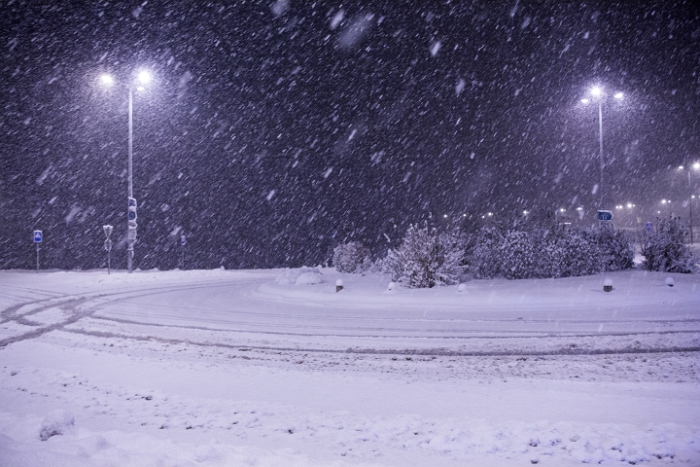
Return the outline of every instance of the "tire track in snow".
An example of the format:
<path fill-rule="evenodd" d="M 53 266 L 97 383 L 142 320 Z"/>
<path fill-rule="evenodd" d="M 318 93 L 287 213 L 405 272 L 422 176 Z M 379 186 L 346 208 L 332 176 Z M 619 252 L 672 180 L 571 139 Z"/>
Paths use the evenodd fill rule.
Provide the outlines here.
<path fill-rule="evenodd" d="M 44 299 L 17 305 L 2 311 L 3 323 L 11 321 L 37 328 L 27 332 L 0 340 L 0 347 L 38 337 L 49 332 L 60 330 L 66 332 L 104 338 L 127 339 L 141 341 L 154 341 L 173 344 L 178 343 L 206 347 L 283 352 L 344 353 L 359 354 L 435 356 L 522 356 L 633 354 L 643 353 L 700 352 L 699 345 L 631 346 L 616 348 L 584 348 L 576 345 L 557 342 L 553 348 L 543 350 L 522 348 L 518 349 L 479 350 L 450 349 L 441 347 L 423 348 L 379 348 L 338 345 L 334 348 L 321 348 L 309 346 L 257 345 L 238 343 L 215 342 L 159 336 L 154 334 L 140 335 L 85 329 L 66 329 L 71 325 L 87 317 L 94 319 L 166 329 L 165 328 L 241 334 L 252 334 L 302 337 L 396 339 L 489 339 L 493 340 L 520 339 L 541 342 L 545 339 L 562 339 L 612 337 L 629 337 L 657 335 L 699 334 L 694 330 L 593 333 L 556 333 L 537 331 L 516 331 L 517 335 L 502 335 L 508 333 L 501 331 L 489 331 L 500 335 L 483 335 L 441 336 L 430 336 L 425 334 L 441 330 L 422 329 L 420 335 L 409 336 L 376 334 L 340 335 L 312 333 L 283 332 L 270 330 L 254 331 L 235 329 L 214 329 L 204 326 L 170 325 L 159 323 L 147 323 L 120 318 L 91 316 L 104 306 L 136 298 L 205 288 L 249 285 L 264 282 L 264 279 L 244 280 L 223 280 L 219 279 L 190 285 L 149 286 L 135 290 L 132 285 L 107 293 L 89 293 L 50 299 Z M 71 316 L 59 322 L 46 325 L 25 318 L 54 308 L 70 312 Z M 25 307 L 30 307 L 46 303 L 18 316 L 18 311 Z M 271 323 L 245 323 L 249 325 L 271 326 Z M 305 328 L 328 329 L 323 326 L 310 326 L 306 324 Z M 495 322 L 507 320 L 487 320 Z"/>
<path fill-rule="evenodd" d="M 14 305 L 0 312 L 1 320 L 0 325 L 12 322 L 25 326 L 35 327 L 36 329 L 0 340 L 0 349 L 10 344 L 38 337 L 49 332 L 62 329 L 86 317 L 90 316 L 98 310 L 98 306 L 123 300 L 178 291 L 227 286 L 258 281 L 233 282 L 229 280 L 223 283 L 221 279 L 189 286 L 175 285 L 143 288 L 135 290 L 133 286 L 129 286 L 127 292 L 121 288 L 116 292 L 107 293 L 101 292 L 91 292 L 69 296 L 65 295 L 58 298 L 43 299 Z M 52 309 L 71 312 L 71 316 L 61 322 L 44 325 L 40 322 L 27 320 L 27 317 L 51 310 Z M 78 311 L 78 307 L 88 305 L 94 301 L 98 302 L 83 311 Z M 31 309 L 27 312 L 18 314 L 21 309 L 26 307 Z"/>
<path fill-rule="evenodd" d="M 616 349 L 587 349 L 574 346 L 564 346 L 556 349 L 544 350 L 513 350 L 465 351 L 440 348 L 412 349 L 400 349 L 348 348 L 344 349 L 301 347 L 265 346 L 217 342 L 218 343 L 164 337 L 153 335 L 134 335 L 118 333 L 107 331 L 93 331 L 81 329 L 62 329 L 64 332 L 101 338 L 130 340 L 146 342 L 150 341 L 164 343 L 172 345 L 181 344 L 203 347 L 245 351 L 284 352 L 326 354 L 394 355 L 413 356 L 495 357 L 500 356 L 551 356 L 574 355 L 607 355 L 691 352 L 700 352 L 700 346 L 678 346 L 641 348 L 637 347 L 628 347 Z"/>
<path fill-rule="evenodd" d="M 91 316 L 91 319 L 158 328 L 167 328 L 226 333 L 238 333 L 283 336 L 306 337 L 345 338 L 377 338 L 406 339 L 438 339 L 451 340 L 492 339 L 554 338 L 609 337 L 626 337 L 642 335 L 659 335 L 700 334 L 700 330 L 680 330 L 625 332 L 606 332 L 584 333 L 573 331 L 564 331 L 556 333 L 543 331 L 509 331 L 505 330 L 491 331 L 476 330 L 472 331 L 463 330 L 421 329 L 420 333 L 436 333 L 449 332 L 458 333 L 463 332 L 472 334 L 456 335 L 427 335 L 352 334 L 323 334 L 313 333 L 251 330 L 215 328 L 203 326 L 170 324 L 146 322 L 120 318 L 101 316 Z M 226 324 L 238 324 L 266 326 L 270 326 L 270 323 L 261 323 L 237 322 L 228 320 Z M 314 326 L 304 325 L 303 328 L 311 328 L 328 329 L 328 326 Z M 382 331 L 390 328 L 362 328 L 363 330 Z M 492 322 L 507 323 L 513 322 L 506 320 L 491 320 Z M 483 320 L 462 320 L 462 322 L 483 322 Z M 285 323 L 284 327 L 302 327 Z M 348 328 L 355 331 L 360 328 Z M 183 320 L 182 316 L 177 318 Z M 679 320 L 678 322 L 687 322 Z"/>

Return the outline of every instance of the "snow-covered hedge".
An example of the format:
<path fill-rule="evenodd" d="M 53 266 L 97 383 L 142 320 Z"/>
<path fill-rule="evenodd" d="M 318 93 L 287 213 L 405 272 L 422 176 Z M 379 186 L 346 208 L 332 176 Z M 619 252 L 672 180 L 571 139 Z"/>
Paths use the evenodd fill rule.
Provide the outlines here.
<path fill-rule="evenodd" d="M 662 271 L 667 272 L 690 273 L 695 272 L 696 268 L 696 259 L 688 247 L 683 242 L 686 233 L 683 226 L 677 218 L 663 219 L 659 224 L 657 231 L 647 237 L 643 246 L 641 252 L 645 259 L 642 264 L 643 268 L 650 271 Z"/>
<path fill-rule="evenodd" d="M 479 231 L 477 236 L 475 245 L 471 253 L 469 262 L 471 270 L 477 278 L 490 278 L 500 275 L 502 262 L 500 255 L 500 247 L 504 240 L 504 236 L 498 228 L 491 226 L 486 226 Z"/>
<path fill-rule="evenodd" d="M 540 243 L 542 251 L 547 253 L 539 256 L 539 277 L 560 277 L 583 276 L 600 272 L 603 268 L 600 249 L 596 243 L 588 241 L 576 232 L 560 231 L 548 236 L 543 236 Z"/>
<path fill-rule="evenodd" d="M 333 260 L 333 264 L 338 272 L 355 273 L 360 273 L 366 271 L 371 267 L 370 252 L 361 242 L 352 241 L 344 244 L 339 245 L 334 249 Z"/>
<path fill-rule="evenodd" d="M 422 227 L 411 225 L 408 229 L 399 248 L 389 251 L 383 263 L 384 272 L 391 274 L 392 279 L 409 288 L 422 288 L 433 287 L 438 285 L 458 283 L 462 269 L 460 265 L 464 255 L 464 248 L 455 234 L 438 234 L 435 229 L 430 229 L 426 226 Z"/>
<path fill-rule="evenodd" d="M 536 249 L 531 237 L 527 232 L 519 231 L 511 231 L 506 234 L 498 248 L 499 252 L 500 268 L 504 277 L 508 279 L 518 279 L 530 277 L 534 275 L 537 258 L 535 254 Z"/>
<path fill-rule="evenodd" d="M 532 231 L 512 230 L 503 233 L 495 226 L 485 226 L 479 234 L 469 262 L 474 276 L 478 278 L 490 278 L 500 276 L 510 279 L 519 279 L 532 277 L 553 278 L 593 274 L 605 270 L 617 270 L 633 267 L 634 246 L 629 237 L 621 232 L 580 232 L 569 230 L 536 230 Z"/>
<path fill-rule="evenodd" d="M 621 230 L 605 229 L 591 230 L 583 232 L 583 237 L 588 241 L 597 245 L 600 250 L 601 256 L 602 266 L 605 271 L 615 271 L 627 269 L 634 267 L 634 257 L 635 251 L 634 242 L 631 236 L 626 232 Z"/>

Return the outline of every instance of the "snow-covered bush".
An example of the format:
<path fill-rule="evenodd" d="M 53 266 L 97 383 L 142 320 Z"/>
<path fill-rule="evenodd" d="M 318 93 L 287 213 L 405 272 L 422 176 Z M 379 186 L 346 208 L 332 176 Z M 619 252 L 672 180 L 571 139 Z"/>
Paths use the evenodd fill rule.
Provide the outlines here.
<path fill-rule="evenodd" d="M 586 231 L 583 235 L 586 240 L 597 245 L 600 251 L 602 266 L 603 270 L 608 271 L 614 271 L 628 269 L 634 267 L 634 257 L 635 251 L 634 242 L 631 235 L 624 231 L 604 228 L 599 230 Z"/>
<path fill-rule="evenodd" d="M 323 276 L 319 268 L 302 267 L 298 269 L 288 269 L 279 277 L 277 279 L 278 284 L 283 285 L 310 285 L 322 283 L 324 282 Z"/>
<path fill-rule="evenodd" d="M 597 243 L 589 241 L 577 232 L 568 230 L 543 230 L 527 231 L 511 230 L 504 235 L 497 229 L 490 226 L 482 229 L 472 253 L 471 262 L 472 271 L 477 278 L 491 278 L 499 275 L 509 279 L 518 279 L 532 277 L 563 277 L 584 275 L 598 273 L 602 268 L 601 253 Z"/>
<path fill-rule="evenodd" d="M 511 231 L 506 234 L 498 248 L 500 252 L 499 259 L 501 263 L 500 269 L 504 277 L 508 279 L 521 279 L 533 276 L 535 272 L 535 250 L 532 239 L 529 233 L 521 231 Z"/>
<path fill-rule="evenodd" d="M 75 422 L 73 414 L 61 409 L 50 412 L 43 420 L 39 432 L 39 439 L 42 441 L 46 441 L 52 437 L 72 433 L 75 429 Z"/>
<path fill-rule="evenodd" d="M 689 248 L 683 242 L 685 235 L 684 227 L 677 218 L 663 219 L 659 224 L 657 232 L 653 233 L 646 239 L 641 252 L 645 259 L 642 264 L 642 268 L 652 271 L 677 272 L 680 273 L 693 273 L 696 269 L 696 259 Z"/>
<path fill-rule="evenodd" d="M 559 275 L 547 277 L 565 277 L 587 275 L 598 273 L 603 269 L 601 258 L 601 251 L 595 243 L 590 242 L 583 238 L 575 232 L 566 232 L 556 240 L 557 246 L 561 253 L 558 254 L 559 266 Z"/>
<path fill-rule="evenodd" d="M 479 232 L 476 239 L 475 245 L 472 250 L 469 261 L 471 270 L 476 278 L 490 278 L 495 277 L 500 274 L 502 261 L 499 255 L 504 236 L 498 228 L 491 226 L 485 226 Z"/>
<path fill-rule="evenodd" d="M 454 234 L 447 234 L 439 235 L 435 229 L 430 229 L 426 226 L 422 227 L 411 225 L 408 229 L 400 246 L 395 251 L 390 249 L 384 262 L 384 271 L 392 275 L 392 279 L 409 288 L 423 288 L 446 284 L 458 283 L 461 272 L 461 263 L 463 255 L 463 247 Z"/>
<path fill-rule="evenodd" d="M 354 241 L 339 245 L 334 249 L 333 258 L 333 264 L 338 272 L 355 273 L 359 273 L 364 272 L 371 267 L 370 254 L 369 250 L 360 242 Z"/>

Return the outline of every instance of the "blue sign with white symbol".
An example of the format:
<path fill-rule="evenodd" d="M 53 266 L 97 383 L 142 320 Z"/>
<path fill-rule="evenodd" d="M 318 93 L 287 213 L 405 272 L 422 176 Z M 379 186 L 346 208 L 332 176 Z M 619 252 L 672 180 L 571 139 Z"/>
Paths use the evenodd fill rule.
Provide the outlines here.
<path fill-rule="evenodd" d="M 604 210 L 601 210 L 597 211 L 597 220 L 605 222 L 612 221 L 613 215 L 612 211 Z"/>
<path fill-rule="evenodd" d="M 653 228 L 653 226 L 652 222 L 647 222 L 645 228 L 645 229 L 647 233 L 651 233 Z"/>
<path fill-rule="evenodd" d="M 43 232 L 40 230 L 35 230 L 34 233 L 34 243 L 41 243 L 43 239 Z"/>

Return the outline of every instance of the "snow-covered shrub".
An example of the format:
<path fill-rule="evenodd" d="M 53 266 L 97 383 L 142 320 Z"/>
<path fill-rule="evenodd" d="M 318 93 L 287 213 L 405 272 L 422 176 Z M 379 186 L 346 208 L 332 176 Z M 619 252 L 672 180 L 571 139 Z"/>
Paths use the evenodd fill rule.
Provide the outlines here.
<path fill-rule="evenodd" d="M 696 259 L 689 248 L 683 242 L 685 235 L 684 227 L 677 218 L 663 219 L 659 224 L 657 232 L 653 233 L 646 239 L 641 252 L 645 259 L 642 264 L 642 268 L 652 271 L 677 272 L 680 273 L 691 273 L 695 271 L 696 267 Z"/>
<path fill-rule="evenodd" d="M 521 231 L 511 231 L 506 234 L 498 248 L 500 252 L 499 258 L 500 262 L 500 269 L 504 277 L 508 279 L 521 279 L 533 276 L 535 271 L 534 267 L 535 263 L 535 250 L 532 239 L 529 233 Z"/>
<path fill-rule="evenodd" d="M 471 271 L 476 278 L 491 278 L 500 274 L 502 261 L 500 257 L 500 247 L 504 237 L 498 228 L 491 226 L 485 226 L 479 231 L 469 259 L 470 267 Z"/>
<path fill-rule="evenodd" d="M 457 283 L 462 269 L 460 265 L 463 255 L 463 247 L 455 236 L 451 234 L 438 235 L 437 231 L 426 226 L 422 227 L 411 225 L 408 229 L 400 246 L 395 251 L 390 249 L 384 262 L 384 271 L 392 275 L 392 279 L 409 288 L 421 288 L 432 287 L 436 285 Z"/>
<path fill-rule="evenodd" d="M 569 230 L 544 230 L 524 231 L 512 230 L 503 235 L 499 230 L 491 226 L 483 228 L 478 237 L 476 245 L 473 250 L 471 260 L 472 271 L 477 278 L 490 278 L 500 275 L 509 279 L 518 279 L 532 277 L 563 277 L 584 275 L 597 273 L 602 269 L 601 254 L 597 244 L 582 237 L 578 232 Z"/>
<path fill-rule="evenodd" d="M 556 243 L 558 248 L 561 253 L 558 255 L 559 265 L 559 275 L 549 277 L 565 277 L 587 275 L 598 273 L 602 270 L 601 251 L 595 243 L 590 242 L 583 238 L 575 232 L 565 232 L 565 234 L 557 238 Z"/>
<path fill-rule="evenodd" d="M 562 277 L 566 254 L 566 250 L 560 241 L 560 237 L 556 231 L 544 230 L 533 231 L 533 241 L 537 254 L 533 268 L 535 277 L 548 278 L 552 277 L 555 278 Z"/>
<path fill-rule="evenodd" d="M 537 241 L 537 247 L 536 276 L 544 278 L 554 277 L 554 278 L 594 274 L 602 271 L 601 253 L 595 241 L 590 241 L 581 232 L 567 230 L 542 231 Z"/>
<path fill-rule="evenodd" d="M 360 242 L 354 241 L 339 245 L 334 249 L 333 258 L 333 264 L 338 272 L 355 273 L 359 273 L 364 272 L 371 267 L 370 254 L 369 250 Z"/>
<path fill-rule="evenodd" d="M 628 269 L 634 267 L 634 257 L 635 251 L 634 242 L 631 235 L 624 231 L 605 228 L 597 230 L 583 232 L 583 237 L 588 241 L 597 245 L 600 251 L 603 271 L 614 271 Z"/>
<path fill-rule="evenodd" d="M 39 439 L 42 441 L 46 441 L 52 437 L 71 433 L 74 429 L 75 422 L 73 414 L 62 409 L 58 409 L 51 412 L 45 417 L 41 424 L 39 432 Z"/>
<path fill-rule="evenodd" d="M 317 268 L 302 267 L 298 269 L 288 269 L 279 277 L 277 279 L 278 284 L 283 285 L 310 285 L 322 283 L 324 282 L 322 272 Z"/>

